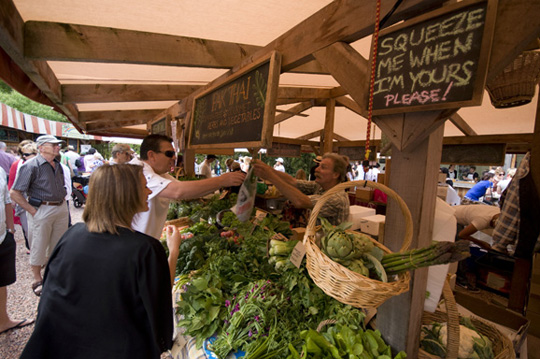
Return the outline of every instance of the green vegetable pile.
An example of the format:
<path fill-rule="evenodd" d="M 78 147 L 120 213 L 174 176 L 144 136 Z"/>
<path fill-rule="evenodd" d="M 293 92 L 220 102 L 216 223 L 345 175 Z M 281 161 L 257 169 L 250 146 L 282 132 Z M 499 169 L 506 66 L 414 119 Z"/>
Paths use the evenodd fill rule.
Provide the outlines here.
<path fill-rule="evenodd" d="M 494 356 L 492 343 L 489 338 L 478 332 L 469 318 L 463 317 L 460 321 L 460 331 L 458 359 L 493 359 Z M 421 348 L 427 352 L 442 358 L 446 358 L 447 352 L 447 323 L 435 323 L 428 325 L 423 326 L 422 331 Z"/>
<path fill-rule="evenodd" d="M 347 326 L 338 325 L 329 327 L 323 334 L 311 329 L 300 332 L 303 341 L 300 354 L 292 345 L 288 346 L 291 354 L 286 359 L 317 358 L 322 358 L 339 359 L 343 358 L 354 359 L 392 359 L 391 349 L 383 340 L 379 331 L 367 330 L 353 330 Z M 399 352 L 393 359 L 402 359 L 406 358 L 405 352 Z"/>
<path fill-rule="evenodd" d="M 181 288 L 181 299 L 178 303 L 177 315 L 182 316 L 178 326 L 185 328 L 185 335 L 196 337 L 196 346 L 200 349 L 205 339 L 216 337 L 210 347 L 220 359 L 236 351 L 245 351 L 245 359 L 281 359 L 303 357 L 331 358 L 324 355 L 314 355 L 307 350 L 307 333 L 313 332 L 321 322 L 330 319 L 336 321 L 335 330 L 354 333 L 353 339 L 359 341 L 353 352 L 328 337 L 330 345 L 334 345 L 338 354 L 354 359 L 371 358 L 376 350 L 380 354 L 376 357 L 389 358 L 389 349 L 376 332 L 370 333 L 364 326 L 364 312 L 360 309 L 341 303 L 325 294 L 313 283 L 304 266 L 297 268 L 288 259 L 297 241 L 288 239 L 293 235 L 288 222 L 281 221 L 278 216 L 268 215 L 257 223 L 239 221 L 232 212 L 224 212 L 220 219 L 220 230 L 215 222 L 216 208 L 209 210 L 202 207 L 195 210 L 204 216 L 194 225 L 181 231 L 186 235 L 181 245 L 177 271 L 176 288 Z M 379 338 L 377 345 L 362 342 L 365 332 Z M 365 349 L 359 353 L 359 344 Z M 315 346 L 310 342 L 310 351 Z M 397 358 L 404 358 L 401 353 Z"/>
<path fill-rule="evenodd" d="M 188 217 L 195 223 L 200 221 L 201 219 L 206 221 L 215 219 L 216 214 L 222 210 L 231 208 L 237 202 L 237 194 L 233 193 L 221 200 L 219 195 L 215 195 L 208 200 L 204 201 L 199 199 L 195 200 L 185 201 L 171 202 L 167 216 L 167 220 L 171 220 L 184 217 Z"/>
<path fill-rule="evenodd" d="M 388 282 L 388 277 L 418 268 L 460 261 L 470 256 L 469 246 L 470 242 L 465 240 L 456 242 L 435 242 L 428 247 L 416 249 L 401 253 L 399 252 L 386 254 L 372 243 L 369 237 L 361 233 L 347 230 L 352 224 L 344 222 L 337 226 L 333 226 L 325 218 L 319 218 L 324 232 L 321 242 L 321 250 L 333 260 L 353 271 L 370 278 L 379 280 L 383 282 Z"/>
<path fill-rule="evenodd" d="M 182 288 L 181 299 L 178 303 L 177 314 L 182 316 L 179 326 L 185 328 L 185 335 L 196 337 L 196 345 L 200 348 L 206 338 L 217 337 L 210 347 L 220 359 L 235 351 L 245 351 L 247 359 L 266 359 L 275 358 L 284 359 L 293 354 L 292 350 L 302 353 L 304 343 L 300 333 L 316 328 L 323 320 L 332 319 L 337 321 L 336 325 L 347 327 L 353 332 L 365 331 L 364 322 L 365 313 L 361 310 L 339 302 L 323 293 L 311 280 L 305 267 L 297 268 L 286 261 L 276 269 L 276 263 L 270 263 L 269 259 L 273 257 L 288 261 L 287 257 L 297 241 L 283 242 L 270 240 L 279 233 L 287 238 L 292 236 L 289 223 L 282 221 L 276 216 L 269 215 L 256 225 L 250 222 L 240 222 L 233 213 L 226 212 L 221 220 L 223 227 L 220 232 L 210 219 L 202 221 L 184 231 L 194 233 L 193 237 L 184 240 L 180 253 L 190 264 L 178 262 L 179 274 L 176 284 L 177 288 Z M 234 232 L 234 236 L 229 236 L 229 232 Z M 272 250 L 272 256 L 267 255 Z M 304 356 L 310 356 L 305 351 Z"/>
<path fill-rule="evenodd" d="M 346 231 L 352 224 L 344 222 L 339 225 L 334 227 L 325 218 L 319 218 L 324 232 L 324 236 L 321 240 L 321 247 L 323 252 L 333 260 L 341 264 L 351 270 L 365 276 L 387 282 L 388 280 L 386 272 L 381 263 L 383 256 L 383 251 L 372 243 L 369 237 L 359 232 Z"/>
<path fill-rule="evenodd" d="M 470 256 L 470 252 L 469 248 L 470 242 L 466 240 L 461 240 L 457 242 L 435 242 L 428 247 L 416 249 L 401 253 L 396 253 L 386 254 L 381 261 L 388 275 L 396 274 L 422 267 L 444 264 L 460 261 Z"/>

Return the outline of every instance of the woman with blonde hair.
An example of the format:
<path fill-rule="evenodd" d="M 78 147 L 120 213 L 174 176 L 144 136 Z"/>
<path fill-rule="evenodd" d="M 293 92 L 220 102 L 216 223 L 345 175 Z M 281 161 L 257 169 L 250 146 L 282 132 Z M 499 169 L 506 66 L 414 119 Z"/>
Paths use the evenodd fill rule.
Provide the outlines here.
<path fill-rule="evenodd" d="M 180 242 L 180 234 L 174 226 L 167 227 L 167 243 L 170 253 L 168 260 L 160 241 L 131 228 L 132 217 L 138 212 L 148 210 L 147 197 L 151 192 L 146 186 L 146 180 L 140 166 L 125 164 L 111 166 L 106 164 L 95 170 L 90 179 L 90 189 L 83 215 L 84 223 L 75 224 L 63 236 L 54 250 L 46 267 L 35 329 L 20 358 L 151 358 L 158 359 L 160 354 L 172 346 L 173 318 L 171 288 Z"/>

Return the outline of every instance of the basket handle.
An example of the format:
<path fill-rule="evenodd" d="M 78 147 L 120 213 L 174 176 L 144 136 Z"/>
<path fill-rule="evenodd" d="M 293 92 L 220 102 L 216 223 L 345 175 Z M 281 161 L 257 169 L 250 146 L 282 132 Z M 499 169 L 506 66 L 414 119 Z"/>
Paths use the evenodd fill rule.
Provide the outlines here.
<path fill-rule="evenodd" d="M 446 359 L 457 359 L 458 357 L 460 333 L 460 325 L 459 314 L 454 296 L 450 286 L 448 280 L 445 280 L 442 293 L 445 300 L 446 313 L 448 318 L 447 323 L 447 352 Z"/>
<path fill-rule="evenodd" d="M 328 199 L 339 192 L 352 187 L 367 187 L 381 190 L 383 192 L 389 197 L 395 200 L 401 210 L 405 220 L 405 233 L 404 238 L 400 252 L 406 251 L 412 243 L 413 227 L 412 218 L 411 214 L 407 206 L 401 197 L 394 191 L 385 185 L 375 182 L 365 180 L 367 181 L 350 181 L 341 183 L 333 187 L 321 196 L 315 205 L 311 213 L 306 230 L 304 241 L 306 241 L 309 236 L 314 236 L 315 232 L 315 226 L 318 215 L 322 207 Z"/>

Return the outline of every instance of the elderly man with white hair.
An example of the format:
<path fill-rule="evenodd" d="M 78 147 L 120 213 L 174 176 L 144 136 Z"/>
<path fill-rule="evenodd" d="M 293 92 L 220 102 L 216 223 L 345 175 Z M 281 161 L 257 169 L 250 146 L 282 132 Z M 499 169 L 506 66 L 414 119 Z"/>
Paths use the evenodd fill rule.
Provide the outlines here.
<path fill-rule="evenodd" d="M 34 280 L 31 288 L 37 296 L 41 295 L 43 277 L 41 273 L 42 268 L 46 265 L 49 255 L 61 237 L 68 228 L 68 209 L 64 201 L 67 194 L 65 183 L 64 170 L 57 158 L 60 151 L 62 141 L 51 135 L 42 135 L 35 140 L 39 153 L 36 157 L 27 161 L 20 167 L 19 172 L 10 192 L 12 200 L 28 212 L 28 224 L 30 235 L 30 263 Z"/>
<path fill-rule="evenodd" d="M 132 160 L 133 158 L 133 153 L 134 153 L 130 146 L 126 144 L 117 144 L 113 147 L 112 151 L 111 156 L 112 154 L 112 160 L 108 162 L 111 164 L 123 164 L 128 162 Z"/>

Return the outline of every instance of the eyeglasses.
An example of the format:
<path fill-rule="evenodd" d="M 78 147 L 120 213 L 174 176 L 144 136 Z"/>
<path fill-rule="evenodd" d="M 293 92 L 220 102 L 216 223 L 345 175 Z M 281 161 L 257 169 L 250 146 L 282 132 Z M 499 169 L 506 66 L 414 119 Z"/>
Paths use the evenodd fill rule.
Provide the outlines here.
<path fill-rule="evenodd" d="M 167 151 L 163 151 L 165 152 L 160 151 L 156 151 L 156 153 L 162 153 L 166 156 L 170 158 L 173 158 L 175 155 L 175 151 L 169 150 Z"/>
<path fill-rule="evenodd" d="M 24 157 L 28 157 L 36 154 L 32 153 L 22 153 L 23 158 Z"/>

